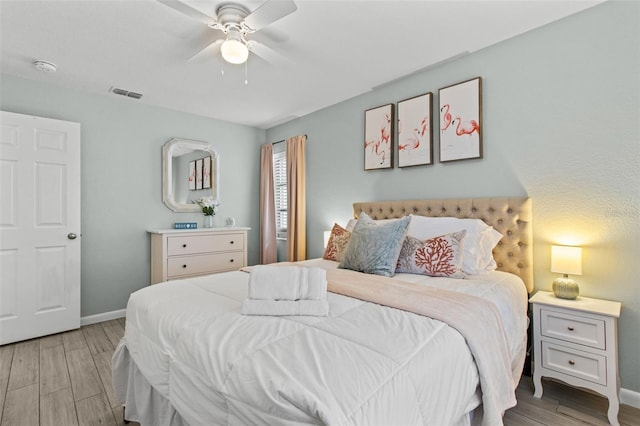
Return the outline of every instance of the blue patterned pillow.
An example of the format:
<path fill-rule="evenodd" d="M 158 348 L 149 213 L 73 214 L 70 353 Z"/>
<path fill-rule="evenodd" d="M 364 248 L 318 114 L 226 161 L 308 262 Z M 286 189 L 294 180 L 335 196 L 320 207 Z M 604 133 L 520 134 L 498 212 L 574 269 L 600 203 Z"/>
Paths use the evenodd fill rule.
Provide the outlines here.
<path fill-rule="evenodd" d="M 376 275 L 393 276 L 396 268 L 399 255 L 411 219 L 408 215 L 404 218 L 377 223 L 362 211 L 353 230 L 338 267 Z"/>

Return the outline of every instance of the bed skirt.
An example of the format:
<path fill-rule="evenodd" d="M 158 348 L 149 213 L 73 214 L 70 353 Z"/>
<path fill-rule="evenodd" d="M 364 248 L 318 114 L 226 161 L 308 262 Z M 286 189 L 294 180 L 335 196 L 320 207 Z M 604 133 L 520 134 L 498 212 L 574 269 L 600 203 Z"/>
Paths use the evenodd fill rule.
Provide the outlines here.
<path fill-rule="evenodd" d="M 130 355 L 124 341 L 121 340 L 114 353 L 112 361 L 113 384 L 116 397 L 124 407 L 124 418 L 128 421 L 136 421 L 142 425 L 167 426 L 190 426 L 179 413 L 163 395 L 150 384 L 140 371 Z M 455 426 L 478 426 L 481 422 L 483 410 L 481 405 L 458 421 Z"/>
<path fill-rule="evenodd" d="M 123 340 L 121 340 L 113 355 L 112 364 L 113 384 L 116 397 L 124 406 L 124 416 L 126 420 L 138 422 L 142 425 L 173 426 L 189 426 L 166 398 L 161 393 L 154 389 L 140 371 L 131 357 Z"/>

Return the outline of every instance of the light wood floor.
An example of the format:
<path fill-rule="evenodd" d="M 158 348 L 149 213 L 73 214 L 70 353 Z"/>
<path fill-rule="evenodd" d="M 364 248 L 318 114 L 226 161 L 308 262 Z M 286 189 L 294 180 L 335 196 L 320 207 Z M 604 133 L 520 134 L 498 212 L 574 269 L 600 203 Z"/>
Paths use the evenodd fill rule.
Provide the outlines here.
<path fill-rule="evenodd" d="M 123 425 L 122 409 L 116 401 L 113 392 L 111 374 L 111 359 L 114 349 L 124 332 L 124 318 L 82 327 L 81 329 L 0 347 L 0 426 L 52 425 L 57 426 L 80 425 Z M 608 403 L 604 398 L 548 380 L 544 380 L 544 391 L 542 399 L 533 398 L 533 386 L 530 377 L 523 377 L 517 390 L 518 405 L 505 413 L 504 422 L 506 426 L 537 426 L 608 425 L 606 414 Z M 622 404 L 619 417 L 621 425 L 640 426 L 640 410 Z M 131 421 L 130 426 L 138 424 Z"/>
<path fill-rule="evenodd" d="M 124 318 L 82 327 L 81 329 L 17 343 L 0 347 L 0 426 L 19 426 L 42 425 L 62 426 L 81 425 L 123 425 L 121 408 L 114 397 L 111 375 L 111 360 L 115 347 L 124 333 Z"/>

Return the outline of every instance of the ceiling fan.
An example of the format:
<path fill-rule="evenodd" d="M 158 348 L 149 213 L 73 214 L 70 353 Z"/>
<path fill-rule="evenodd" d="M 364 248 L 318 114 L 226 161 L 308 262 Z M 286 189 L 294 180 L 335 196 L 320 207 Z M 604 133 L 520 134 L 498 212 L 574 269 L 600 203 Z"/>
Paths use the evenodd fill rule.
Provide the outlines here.
<path fill-rule="evenodd" d="M 250 51 L 268 60 L 270 49 L 254 40 L 247 40 L 246 36 L 255 32 L 292 13 L 298 9 L 293 0 L 267 0 L 252 12 L 245 7 L 235 3 L 222 3 L 216 10 L 216 18 L 212 17 L 178 0 L 157 0 L 161 3 L 185 15 L 204 23 L 213 29 L 222 31 L 225 37 L 215 41 L 193 56 L 198 56 L 202 52 L 211 50 L 212 47 L 219 45 L 222 58 L 232 64 L 242 64 L 246 62 Z"/>

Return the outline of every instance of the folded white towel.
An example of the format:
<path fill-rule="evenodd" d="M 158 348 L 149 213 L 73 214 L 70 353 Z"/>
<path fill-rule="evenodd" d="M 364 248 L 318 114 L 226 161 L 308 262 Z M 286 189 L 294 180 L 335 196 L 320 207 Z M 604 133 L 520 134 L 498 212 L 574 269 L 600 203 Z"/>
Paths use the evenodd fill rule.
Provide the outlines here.
<path fill-rule="evenodd" d="M 327 300 L 306 300 L 290 301 L 282 300 L 278 301 L 270 300 L 261 300 L 247 299 L 243 302 L 242 309 L 242 315 L 257 315 L 280 316 L 327 316 L 329 308 Z"/>
<path fill-rule="evenodd" d="M 325 300 L 327 288 L 326 273 L 324 269 L 313 267 L 256 265 L 251 269 L 249 281 L 249 298 L 263 300 L 287 300 L 291 301 L 300 300 Z"/>

